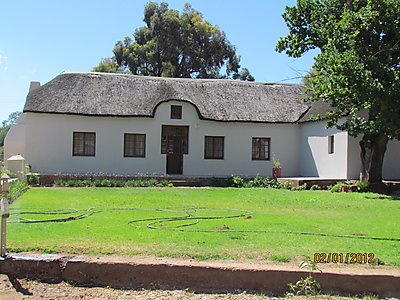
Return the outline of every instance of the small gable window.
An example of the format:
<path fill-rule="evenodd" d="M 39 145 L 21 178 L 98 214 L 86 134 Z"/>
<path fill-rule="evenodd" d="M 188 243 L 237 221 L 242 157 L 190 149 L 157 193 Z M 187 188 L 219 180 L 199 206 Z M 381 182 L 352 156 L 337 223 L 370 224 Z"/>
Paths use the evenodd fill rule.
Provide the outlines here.
<path fill-rule="evenodd" d="M 73 156 L 95 156 L 96 132 L 73 132 Z"/>
<path fill-rule="evenodd" d="M 270 138 L 253 137 L 252 140 L 252 160 L 270 160 Z"/>
<path fill-rule="evenodd" d="M 146 141 L 146 135 L 144 134 L 131 134 L 125 133 L 124 136 L 124 157 L 145 157 Z"/>
<path fill-rule="evenodd" d="M 329 137 L 328 135 L 328 154 L 333 154 L 334 152 L 334 135 L 330 135 Z"/>
<path fill-rule="evenodd" d="M 176 105 L 171 105 L 171 111 L 170 118 L 173 119 L 182 119 L 182 106 Z"/>

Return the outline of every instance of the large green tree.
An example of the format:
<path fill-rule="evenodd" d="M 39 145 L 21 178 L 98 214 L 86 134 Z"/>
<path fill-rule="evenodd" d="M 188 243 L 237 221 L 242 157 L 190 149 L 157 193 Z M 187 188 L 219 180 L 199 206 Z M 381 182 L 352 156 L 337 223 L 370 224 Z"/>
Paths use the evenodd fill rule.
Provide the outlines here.
<path fill-rule="evenodd" d="M 343 130 L 347 130 L 350 135 L 356 137 L 361 135 L 361 155 L 363 179 L 373 183 L 382 181 L 382 167 L 388 140 L 400 138 L 400 0 L 298 0 L 295 7 L 286 7 L 283 17 L 289 29 L 288 35 L 280 39 L 276 47 L 279 52 L 285 51 L 290 57 L 299 57 L 313 49 L 320 49 L 313 66 L 314 72 L 308 79 L 311 83 L 310 87 L 311 101 L 325 101 L 331 104 L 332 110 L 322 117 L 326 118 L 330 127 L 335 126 Z M 344 115 L 346 120 L 343 124 L 339 121 Z"/>
<path fill-rule="evenodd" d="M 145 26 L 136 29 L 133 38 L 127 37 L 122 41 L 118 41 L 113 49 L 114 57 L 102 60 L 99 65 L 93 69 L 94 71 L 131 73 L 137 75 L 157 76 L 183 78 L 234 78 L 255 81 L 246 68 L 240 72 L 240 58 L 236 53 L 236 49 L 228 40 L 225 34 L 219 27 L 215 26 L 204 20 L 202 14 L 198 11 L 193 9 L 190 4 L 186 4 L 181 14 L 176 10 L 168 8 L 168 4 L 164 2 L 158 4 L 154 2 L 150 2 L 145 6 L 144 15 Z"/>

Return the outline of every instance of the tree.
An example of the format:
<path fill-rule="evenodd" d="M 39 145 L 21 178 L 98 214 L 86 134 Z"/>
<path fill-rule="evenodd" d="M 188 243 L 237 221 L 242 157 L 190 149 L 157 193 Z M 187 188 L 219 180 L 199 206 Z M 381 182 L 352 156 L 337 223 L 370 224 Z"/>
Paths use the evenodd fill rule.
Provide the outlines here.
<path fill-rule="evenodd" d="M 353 137 L 362 136 L 360 143 L 363 179 L 373 183 L 382 182 L 382 167 L 388 140 L 400 138 L 400 0 L 298 0 L 296 7 L 286 7 L 283 17 L 289 29 L 289 34 L 285 37 L 281 37 L 277 45 L 277 52 L 285 51 L 290 57 L 299 57 L 310 50 L 319 48 L 320 52 L 315 58 L 313 68 L 315 72 L 311 78 L 310 101 L 325 101 L 330 103 L 332 110 L 322 117 L 327 119 L 329 127 L 335 126 L 340 129 L 345 130 Z M 341 125 L 340 120 L 345 115 L 345 122 Z"/>
<path fill-rule="evenodd" d="M 238 73 L 233 74 L 233 79 L 239 79 L 243 81 L 255 81 L 255 78 L 252 76 L 247 68 L 242 68 L 240 74 Z"/>
<path fill-rule="evenodd" d="M 9 115 L 7 120 L 2 121 L 2 124 L 0 128 L 0 147 L 3 147 L 4 145 L 4 141 L 6 134 L 7 136 L 8 131 L 13 123 L 17 120 L 21 113 L 21 112 L 16 111 L 18 112 L 14 112 Z"/>
<path fill-rule="evenodd" d="M 198 11 L 193 9 L 190 4 L 186 4 L 181 14 L 176 10 L 168 8 L 168 4 L 164 2 L 158 4 L 150 1 L 144 8 L 144 21 L 146 25 L 137 29 L 132 37 L 127 37 L 122 41 L 118 41 L 113 49 L 114 57 L 102 61 L 94 70 L 105 72 L 113 71 L 130 72 L 136 75 L 157 76 L 183 78 L 232 78 L 234 74 L 238 74 L 240 66 L 240 58 L 236 53 L 236 49 L 228 40 L 225 34 L 219 27 L 215 26 L 204 20 L 202 14 Z M 245 80 L 255 79 L 249 73 Z M 224 69 L 226 74 L 221 74 Z"/>
<path fill-rule="evenodd" d="M 99 64 L 99 65 L 93 68 L 92 71 L 95 72 L 115 73 L 122 73 L 122 72 L 117 63 L 115 59 L 116 58 L 110 57 L 106 58 L 102 58 Z"/>

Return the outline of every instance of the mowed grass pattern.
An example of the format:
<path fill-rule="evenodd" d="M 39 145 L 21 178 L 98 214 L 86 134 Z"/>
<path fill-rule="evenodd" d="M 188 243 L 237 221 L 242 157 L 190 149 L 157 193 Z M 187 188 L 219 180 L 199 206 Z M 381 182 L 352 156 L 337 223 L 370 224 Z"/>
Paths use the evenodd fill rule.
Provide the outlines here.
<path fill-rule="evenodd" d="M 55 223 L 8 223 L 8 251 L 30 251 L 99 254 L 148 255 L 204 259 L 260 259 L 286 261 L 301 259 L 304 255 L 312 257 L 316 252 L 331 253 L 372 253 L 386 264 L 400 266 L 400 241 L 361 239 L 357 237 L 389 238 L 400 239 L 400 201 L 387 196 L 369 193 L 332 193 L 325 191 L 293 191 L 268 189 L 202 188 L 32 188 L 13 204 L 10 221 L 16 220 L 16 211 L 68 209 L 86 210 L 92 208 L 98 212 L 84 219 Z M 145 225 L 152 221 L 127 224 L 136 219 L 182 217 L 184 209 L 200 217 L 227 216 L 243 213 L 244 217 L 236 218 L 199 220 L 198 224 L 177 228 L 185 231 L 148 229 Z M 156 225 L 171 227 L 193 222 L 193 220 L 180 220 Z M 318 234 L 353 236 L 355 238 L 294 234 L 287 232 L 308 232 Z M 20 215 L 32 219 L 65 217 L 61 215 Z M 248 230 L 261 232 L 239 232 Z"/>

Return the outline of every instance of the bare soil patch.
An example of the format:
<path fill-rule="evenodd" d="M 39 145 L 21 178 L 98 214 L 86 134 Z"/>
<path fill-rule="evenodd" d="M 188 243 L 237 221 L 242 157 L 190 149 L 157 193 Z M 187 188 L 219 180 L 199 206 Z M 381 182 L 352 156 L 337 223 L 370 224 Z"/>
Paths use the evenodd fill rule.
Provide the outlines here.
<path fill-rule="evenodd" d="M 77 287 L 64 282 L 56 284 L 43 283 L 36 281 L 24 279 L 10 279 L 5 275 L 0 275 L 0 294 L 2 300 L 12 300 L 35 299 L 47 300 L 66 299 L 117 299 L 121 300 L 136 299 L 173 299 L 190 300 L 211 299 L 250 300 L 273 299 L 289 299 L 285 298 L 270 297 L 260 294 L 251 294 L 244 292 L 222 294 L 220 293 L 194 293 L 187 290 L 119 290 L 110 288 L 90 287 Z M 355 299 L 351 298 L 320 295 L 312 299 L 327 299 L 337 300 L 346 299 Z M 292 297 L 291 299 L 308 299 L 305 297 Z"/>

